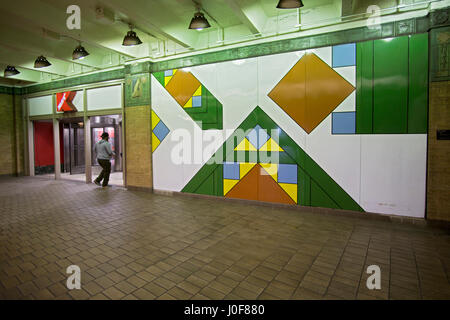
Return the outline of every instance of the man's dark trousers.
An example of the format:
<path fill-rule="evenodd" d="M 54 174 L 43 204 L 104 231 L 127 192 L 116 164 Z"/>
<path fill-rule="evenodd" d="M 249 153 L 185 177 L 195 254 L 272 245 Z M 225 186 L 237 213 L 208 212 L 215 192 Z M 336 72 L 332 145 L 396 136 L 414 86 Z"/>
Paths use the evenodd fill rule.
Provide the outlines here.
<path fill-rule="evenodd" d="M 100 174 L 95 180 L 96 181 L 99 183 L 103 180 L 102 186 L 106 186 L 108 185 L 111 169 L 111 164 L 110 160 L 100 159 L 96 159 L 98 160 L 98 162 L 102 168 L 102 170 Z"/>

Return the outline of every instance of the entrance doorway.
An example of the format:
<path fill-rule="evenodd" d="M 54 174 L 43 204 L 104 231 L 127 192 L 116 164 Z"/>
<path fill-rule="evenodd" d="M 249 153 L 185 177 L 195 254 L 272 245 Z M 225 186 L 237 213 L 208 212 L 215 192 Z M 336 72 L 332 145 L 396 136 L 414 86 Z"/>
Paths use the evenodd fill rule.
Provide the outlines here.
<path fill-rule="evenodd" d="M 64 152 L 64 159 L 63 163 L 62 174 L 70 175 L 81 174 L 85 174 L 85 148 L 84 125 L 83 118 L 75 118 L 68 120 L 62 120 L 60 124 L 60 128 L 62 126 L 63 135 L 63 139 L 61 142 Z"/>
<path fill-rule="evenodd" d="M 90 118 L 91 134 L 91 143 L 92 149 L 91 153 L 92 157 L 92 178 L 95 179 L 100 173 L 102 169 L 98 163 L 94 149 L 95 144 L 100 140 L 103 132 L 107 132 L 109 135 L 109 142 L 114 153 L 114 155 L 111 160 L 111 167 L 110 184 L 115 185 L 123 185 L 123 172 L 122 137 L 122 115 L 108 115 L 106 116 L 95 116 Z"/>

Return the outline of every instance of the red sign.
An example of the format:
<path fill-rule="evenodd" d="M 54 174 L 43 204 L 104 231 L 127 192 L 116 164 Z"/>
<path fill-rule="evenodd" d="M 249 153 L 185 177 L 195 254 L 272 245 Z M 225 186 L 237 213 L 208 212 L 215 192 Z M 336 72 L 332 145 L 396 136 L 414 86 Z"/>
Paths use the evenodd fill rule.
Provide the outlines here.
<path fill-rule="evenodd" d="M 57 110 L 58 112 L 65 111 L 63 112 L 70 111 L 77 111 L 77 109 L 73 103 L 74 102 L 72 102 L 77 92 L 75 91 L 70 91 L 66 92 L 56 93 L 57 105 Z"/>

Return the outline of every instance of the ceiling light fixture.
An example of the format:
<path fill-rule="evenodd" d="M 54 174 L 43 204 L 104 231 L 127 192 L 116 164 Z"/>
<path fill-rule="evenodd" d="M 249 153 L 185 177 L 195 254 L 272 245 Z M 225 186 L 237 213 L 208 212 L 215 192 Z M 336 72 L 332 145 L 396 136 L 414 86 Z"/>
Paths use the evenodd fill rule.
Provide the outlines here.
<path fill-rule="evenodd" d="M 199 7 L 198 10 L 195 14 L 194 12 L 194 16 L 191 21 L 189 27 L 189 29 L 203 30 L 203 29 L 211 27 L 207 19 L 205 18 L 203 13 L 201 13 Z"/>
<path fill-rule="evenodd" d="M 13 66 L 7 66 L 4 72 L 4 77 L 7 77 L 16 75 L 20 73 L 20 71 L 19 71 Z"/>
<path fill-rule="evenodd" d="M 73 60 L 82 59 L 89 55 L 89 54 L 81 44 L 81 42 L 74 50 L 72 56 L 72 58 Z"/>
<path fill-rule="evenodd" d="M 41 55 L 35 60 L 34 67 L 37 68 L 41 68 L 50 66 L 51 64 L 45 57 Z"/>
<path fill-rule="evenodd" d="M 142 44 L 142 42 L 136 34 L 136 32 L 132 31 L 132 27 L 133 26 L 129 25 L 130 29 L 125 36 L 122 45 L 125 46 L 131 46 L 138 45 Z"/>
<path fill-rule="evenodd" d="M 292 9 L 299 8 L 304 6 L 303 2 L 300 0 L 280 0 L 277 6 L 278 9 Z"/>

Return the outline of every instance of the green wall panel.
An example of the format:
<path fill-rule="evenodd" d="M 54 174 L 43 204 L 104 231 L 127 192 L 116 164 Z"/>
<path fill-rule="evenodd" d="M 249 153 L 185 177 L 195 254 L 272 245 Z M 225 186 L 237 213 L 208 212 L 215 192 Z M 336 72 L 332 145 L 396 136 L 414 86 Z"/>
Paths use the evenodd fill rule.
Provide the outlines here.
<path fill-rule="evenodd" d="M 311 206 L 317 207 L 330 208 L 339 209 L 339 206 L 330 198 L 328 194 L 313 181 L 311 181 Z"/>
<path fill-rule="evenodd" d="M 408 86 L 408 36 L 379 40 L 374 40 L 374 62 L 373 115 L 373 133 L 407 133 Z"/>
<path fill-rule="evenodd" d="M 356 133 L 361 134 L 368 134 L 373 132 L 373 125 L 372 127 L 373 119 L 373 41 L 363 42 L 357 43 L 356 82 L 357 80 L 356 107 Z"/>
<path fill-rule="evenodd" d="M 307 175 L 305 171 L 299 166 L 298 167 L 298 187 L 297 191 L 298 195 L 298 204 L 302 205 L 303 206 L 310 206 L 311 204 L 310 192 L 311 186 L 311 180 L 309 175 Z"/>
<path fill-rule="evenodd" d="M 427 133 L 427 125 L 428 121 L 427 116 L 428 92 L 428 34 L 418 34 L 410 36 L 409 47 L 409 88 L 408 121 L 408 133 Z"/>

